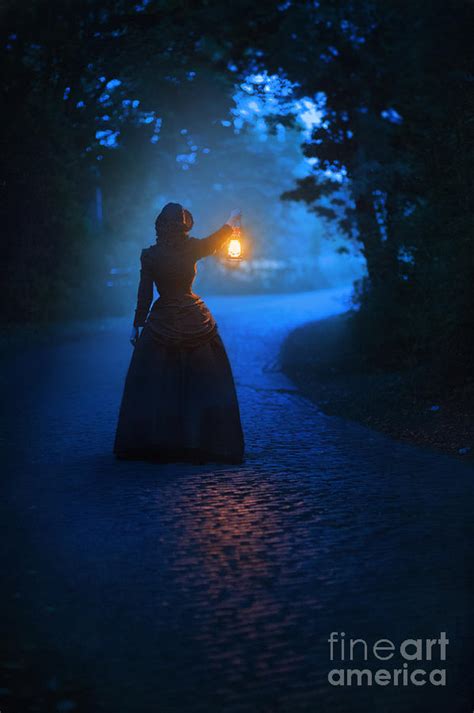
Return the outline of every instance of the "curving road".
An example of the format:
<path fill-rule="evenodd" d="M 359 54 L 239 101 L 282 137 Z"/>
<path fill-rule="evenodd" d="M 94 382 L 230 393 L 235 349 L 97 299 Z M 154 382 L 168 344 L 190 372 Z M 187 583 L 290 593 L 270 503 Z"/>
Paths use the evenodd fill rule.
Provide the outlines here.
<path fill-rule="evenodd" d="M 469 672 L 472 659 L 472 517 L 474 468 L 459 461 L 395 442 L 358 425 L 321 414 L 278 370 L 278 348 L 286 333 L 300 323 L 344 311 L 348 296 L 344 290 L 302 294 L 209 298 L 232 362 L 240 400 L 248 455 L 244 466 L 195 466 L 116 462 L 110 453 L 123 379 L 130 354 L 127 320 L 99 322 L 2 360 L 4 470 L 1 526 L 5 544 L 2 553 L 3 642 L 9 642 L 3 661 L 6 682 L 0 690 L 1 713 L 14 712 L 14 693 L 8 688 L 12 667 L 33 666 L 52 690 L 70 677 L 74 691 L 47 710 L 121 713 L 374 713 L 473 710 Z M 435 638 L 447 631 L 447 686 L 329 686 L 329 636 L 334 631 L 372 643 L 377 639 Z M 403 663 L 358 659 L 357 668 L 392 668 Z"/>

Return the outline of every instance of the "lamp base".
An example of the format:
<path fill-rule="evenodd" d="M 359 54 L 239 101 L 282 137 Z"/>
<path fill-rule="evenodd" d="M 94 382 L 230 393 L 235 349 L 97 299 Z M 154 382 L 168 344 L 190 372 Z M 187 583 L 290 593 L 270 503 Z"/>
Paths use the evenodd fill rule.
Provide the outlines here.
<path fill-rule="evenodd" d="M 225 261 L 228 267 L 234 268 L 238 267 L 241 262 L 242 262 L 242 258 L 240 257 L 227 257 L 226 256 Z"/>

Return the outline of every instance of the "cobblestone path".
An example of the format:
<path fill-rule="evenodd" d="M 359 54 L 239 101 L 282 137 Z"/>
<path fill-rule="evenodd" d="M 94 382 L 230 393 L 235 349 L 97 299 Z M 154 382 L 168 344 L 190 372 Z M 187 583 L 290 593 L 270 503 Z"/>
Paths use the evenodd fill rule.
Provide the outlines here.
<path fill-rule="evenodd" d="M 6 493 L 2 505 L 3 630 L 5 638 L 14 632 L 25 654 L 45 675 L 70 676 L 87 691 L 90 713 L 367 713 L 471 712 L 472 598 L 471 558 L 474 467 L 454 459 L 399 443 L 356 424 L 321 414 L 278 370 L 278 348 L 285 335 L 299 323 L 343 311 L 348 297 L 342 290 L 306 294 L 208 298 L 232 361 L 241 407 L 248 456 L 243 466 L 158 465 L 114 461 L 111 449 L 121 389 L 130 354 L 127 320 L 109 320 L 98 328 L 7 357 L 3 364 L 3 410 L 9 414 L 3 430 Z M 446 662 L 411 662 L 409 668 L 446 667 L 447 686 L 331 686 L 327 672 L 350 664 L 329 661 L 328 637 L 332 631 L 373 642 L 377 639 L 437 638 L 445 630 L 449 639 Z M 371 659 L 358 660 L 350 667 L 394 670 L 402 662 Z M 0 705 L 3 713 L 9 712 L 7 697 Z"/>

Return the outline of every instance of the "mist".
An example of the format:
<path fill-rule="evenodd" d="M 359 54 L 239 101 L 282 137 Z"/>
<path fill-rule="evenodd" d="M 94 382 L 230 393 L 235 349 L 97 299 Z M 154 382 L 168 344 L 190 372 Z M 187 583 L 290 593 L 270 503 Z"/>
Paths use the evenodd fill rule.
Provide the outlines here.
<path fill-rule="evenodd" d="M 168 201 L 180 202 L 191 211 L 195 221 L 192 233 L 195 237 L 204 237 L 218 228 L 226 219 L 231 209 L 237 207 L 243 210 L 243 261 L 233 266 L 222 255 L 203 261 L 199 266 L 196 288 L 198 292 L 214 294 L 306 291 L 350 284 L 364 274 L 364 260 L 355 241 L 350 241 L 330 222 L 310 211 L 305 203 L 282 199 L 282 194 L 293 189 L 296 180 L 311 174 L 313 163 L 302 153 L 302 142 L 319 118 L 315 104 L 296 102 L 290 105 L 279 78 L 259 75 L 239 84 L 218 85 L 203 71 L 179 83 L 181 106 L 166 122 L 159 119 L 159 106 L 149 111 L 155 130 L 147 143 L 143 143 L 143 126 L 110 141 L 98 155 L 97 184 L 91 212 L 94 216 L 97 239 L 93 244 L 92 264 L 105 265 L 104 312 L 121 313 L 132 309 L 138 273 L 140 251 L 154 242 L 154 219 Z M 341 196 L 350 201 L 347 188 L 341 185 Z M 277 111 L 292 117 L 291 123 L 277 115 Z"/>

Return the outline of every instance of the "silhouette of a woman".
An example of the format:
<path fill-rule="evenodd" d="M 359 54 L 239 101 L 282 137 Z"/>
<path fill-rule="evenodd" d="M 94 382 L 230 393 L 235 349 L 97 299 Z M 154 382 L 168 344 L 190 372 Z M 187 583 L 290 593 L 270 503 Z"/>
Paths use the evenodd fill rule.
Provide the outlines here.
<path fill-rule="evenodd" d="M 191 291 L 196 272 L 196 261 L 213 254 L 227 242 L 240 218 L 240 211 L 234 210 L 224 226 L 204 240 L 188 236 L 194 222 L 191 214 L 178 203 L 168 203 L 155 220 L 156 244 L 142 251 L 140 280 L 131 341 L 135 348 L 127 374 L 115 439 L 114 452 L 120 458 L 153 459 L 164 461 L 203 461 L 242 462 L 244 447 L 238 403 L 230 364 L 215 321 L 202 299 Z M 151 309 L 154 283 L 160 295 Z"/>

